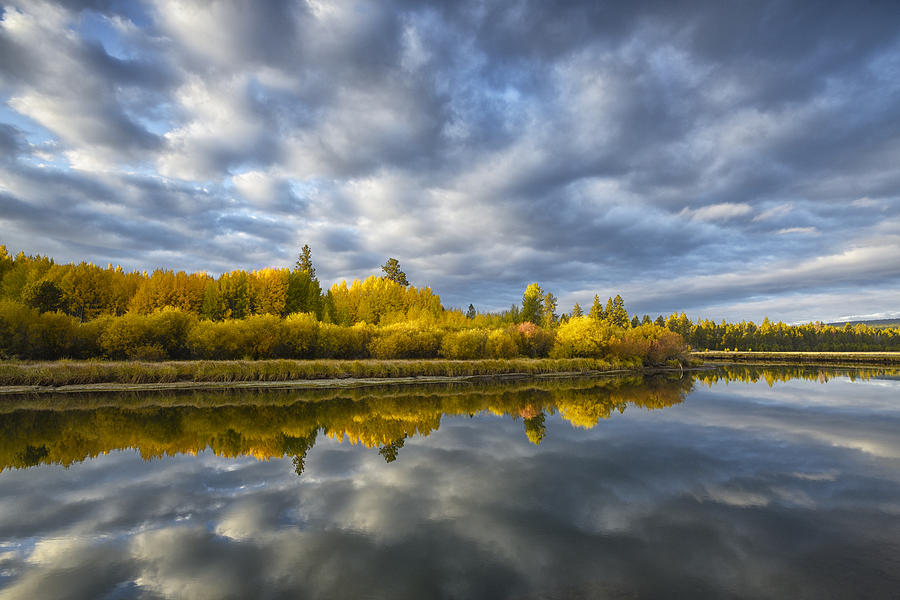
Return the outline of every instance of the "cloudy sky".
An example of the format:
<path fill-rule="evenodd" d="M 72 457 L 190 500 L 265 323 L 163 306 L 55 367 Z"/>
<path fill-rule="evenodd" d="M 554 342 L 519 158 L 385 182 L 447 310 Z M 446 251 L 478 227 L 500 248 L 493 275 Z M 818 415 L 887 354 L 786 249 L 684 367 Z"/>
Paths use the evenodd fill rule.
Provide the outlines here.
<path fill-rule="evenodd" d="M 168 268 L 209 271 L 291 265 L 302 244 L 309 243 L 323 283 L 375 274 L 388 256 L 398 257 L 412 284 L 435 287 L 446 305 L 498 309 L 520 300 L 525 285 L 535 280 L 561 297 L 561 309 L 621 292 L 630 311 L 655 314 L 684 310 L 692 317 L 804 320 L 900 314 L 900 4 L 890 1 L 823 6 L 820 2 L 660 3 L 536 2 L 225 2 L 81 0 L 11 0 L 0 15 L 0 242 L 17 251 L 137 269 Z"/>

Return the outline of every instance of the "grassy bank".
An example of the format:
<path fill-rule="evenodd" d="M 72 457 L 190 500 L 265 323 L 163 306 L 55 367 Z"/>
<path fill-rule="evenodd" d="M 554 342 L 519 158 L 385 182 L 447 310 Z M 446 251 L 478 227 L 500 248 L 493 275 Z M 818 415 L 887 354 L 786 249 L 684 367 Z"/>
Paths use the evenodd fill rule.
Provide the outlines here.
<path fill-rule="evenodd" d="M 12 362 L 0 363 L 0 386 L 55 386 L 111 383 L 124 384 L 155 384 L 181 382 L 265 382 L 322 379 L 475 376 L 514 374 L 578 373 L 641 368 L 640 362 L 635 360 L 622 361 L 580 358 L 570 359 L 520 359 L 457 360 L 296 360 L 218 361 L 114 362 L 92 361 Z"/>
<path fill-rule="evenodd" d="M 692 352 L 691 358 L 707 361 L 784 364 L 837 365 L 900 365 L 900 352 L 765 352 L 737 351 L 733 352 L 719 351 Z"/>

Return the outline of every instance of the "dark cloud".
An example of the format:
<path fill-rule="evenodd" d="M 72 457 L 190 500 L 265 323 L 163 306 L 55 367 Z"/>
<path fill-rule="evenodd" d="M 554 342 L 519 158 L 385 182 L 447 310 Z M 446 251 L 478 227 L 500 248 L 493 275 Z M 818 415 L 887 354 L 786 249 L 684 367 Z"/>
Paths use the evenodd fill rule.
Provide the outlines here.
<path fill-rule="evenodd" d="M 302 243 L 313 243 L 323 279 L 374 273 L 387 256 L 397 256 L 415 283 L 429 283 L 451 304 L 499 309 L 518 299 L 526 283 L 540 280 L 568 304 L 627 290 L 629 304 L 648 312 L 707 307 L 719 316 L 761 319 L 757 301 L 775 309 L 770 316 L 794 319 L 834 318 L 835 305 L 865 300 L 871 313 L 893 309 L 877 303 L 900 278 L 886 262 L 899 246 L 896 155 L 900 147 L 898 7 L 892 3 L 834 4 L 765 2 L 716 6 L 693 2 L 636 2 L 622 7 L 588 2 L 421 3 L 400 1 L 372 6 L 343 3 L 221 2 L 191 6 L 150 0 L 136 3 L 93 1 L 12 3 L 0 20 L 0 92 L 6 104 L 0 147 L 14 171 L 33 170 L 2 190 L 10 200 L 3 218 L 30 234 L 5 238 L 6 245 L 67 260 L 110 258 L 131 267 L 233 268 L 289 263 Z M 58 186 L 69 179 L 89 199 L 68 227 L 88 224 L 110 235 L 81 245 L 62 219 L 38 216 L 76 196 Z M 853 274 L 826 280 L 801 271 L 811 264 L 854 251 L 870 253 Z M 828 300 L 798 312 L 778 308 L 777 299 L 804 292 Z M 731 285 L 727 273 L 752 272 L 753 285 Z M 24 126 L 27 121 L 42 126 L 40 135 Z M 179 241 L 188 226 L 198 235 Z M 699 276 L 721 277 L 715 287 Z"/>
<path fill-rule="evenodd" d="M 5 160 L 16 157 L 25 150 L 24 135 L 18 128 L 8 124 L 0 123 L 0 157 Z"/>

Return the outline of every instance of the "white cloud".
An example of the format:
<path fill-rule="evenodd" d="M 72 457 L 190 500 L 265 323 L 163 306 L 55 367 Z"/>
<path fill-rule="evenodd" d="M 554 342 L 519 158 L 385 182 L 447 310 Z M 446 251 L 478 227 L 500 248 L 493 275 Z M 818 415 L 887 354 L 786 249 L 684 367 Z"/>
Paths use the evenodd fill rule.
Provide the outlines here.
<path fill-rule="evenodd" d="M 776 233 L 780 235 L 795 234 L 819 234 L 817 228 L 813 227 L 792 227 L 790 228 L 784 228 L 777 231 Z"/>
<path fill-rule="evenodd" d="M 704 221 L 725 221 L 745 216 L 751 213 L 753 209 L 749 204 L 743 203 L 720 203 L 701 207 L 696 209 L 684 208 L 679 214 L 679 216 L 684 216 L 693 220 Z"/>

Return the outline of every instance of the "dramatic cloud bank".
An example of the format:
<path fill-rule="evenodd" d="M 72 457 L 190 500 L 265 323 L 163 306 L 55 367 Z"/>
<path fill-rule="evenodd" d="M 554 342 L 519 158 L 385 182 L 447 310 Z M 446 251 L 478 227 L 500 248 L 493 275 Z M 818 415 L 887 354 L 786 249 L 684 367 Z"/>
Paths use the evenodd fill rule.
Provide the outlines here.
<path fill-rule="evenodd" d="M 691 316 L 800 320 L 900 313 L 900 4 L 742 3 L 638 2 L 612 7 L 593 2 L 333 2 L 13 0 L 0 13 L 0 237 L 11 250 L 141 269 L 159 266 L 210 271 L 292 264 L 300 245 L 308 243 L 324 283 L 375 273 L 388 256 L 396 256 L 414 284 L 434 286 L 447 304 L 497 310 L 519 300 L 526 284 L 536 280 L 562 297 L 561 308 L 622 292 L 630 310 L 655 314 L 685 309 Z"/>

